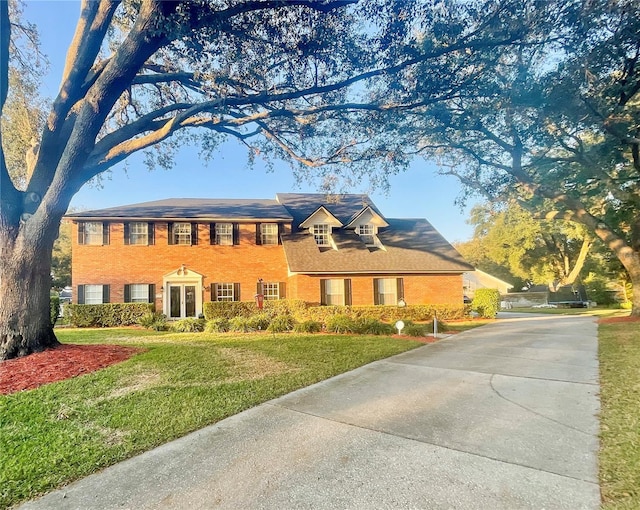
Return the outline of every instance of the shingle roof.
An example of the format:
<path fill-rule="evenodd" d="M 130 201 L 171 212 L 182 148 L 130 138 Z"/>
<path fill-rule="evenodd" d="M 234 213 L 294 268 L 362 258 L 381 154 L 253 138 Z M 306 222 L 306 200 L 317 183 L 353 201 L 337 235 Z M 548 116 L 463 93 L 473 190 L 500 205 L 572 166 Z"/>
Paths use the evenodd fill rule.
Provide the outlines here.
<path fill-rule="evenodd" d="M 334 231 L 332 237 L 338 249 L 318 248 L 313 237 L 302 232 L 283 236 L 283 245 L 290 271 L 295 273 L 316 274 L 347 273 L 439 273 L 468 271 L 473 269 L 426 219 L 386 219 L 390 226 L 386 229 L 379 231 L 378 237 L 385 249 L 369 248 L 362 242 L 357 234 L 343 230 Z"/>
<path fill-rule="evenodd" d="M 179 198 L 154 201 L 117 207 L 72 213 L 65 216 L 75 219 L 140 219 L 151 220 L 155 219 L 196 220 L 252 220 L 291 221 L 292 217 L 284 207 L 275 200 L 251 199 L 201 199 Z"/>
<path fill-rule="evenodd" d="M 317 210 L 319 207 L 323 206 L 337 218 L 344 225 L 349 224 L 354 217 L 361 212 L 364 207 L 369 206 L 378 214 L 384 218 L 382 214 L 368 196 L 363 194 L 348 194 L 342 195 L 279 193 L 276 196 L 278 202 L 285 206 L 286 208 L 293 217 L 293 227 L 295 231 L 301 223 Z"/>

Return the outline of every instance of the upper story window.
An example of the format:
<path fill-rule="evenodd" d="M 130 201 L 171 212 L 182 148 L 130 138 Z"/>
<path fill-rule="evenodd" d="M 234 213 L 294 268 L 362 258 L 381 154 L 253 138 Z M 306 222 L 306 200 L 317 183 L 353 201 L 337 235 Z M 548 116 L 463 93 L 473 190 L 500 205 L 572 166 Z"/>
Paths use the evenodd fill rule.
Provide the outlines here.
<path fill-rule="evenodd" d="M 105 245 L 109 244 L 109 224 L 101 222 L 80 222 L 78 225 L 78 244 L 87 245 Z"/>
<path fill-rule="evenodd" d="M 233 245 L 233 223 L 215 223 L 215 244 L 222 245 Z"/>
<path fill-rule="evenodd" d="M 260 226 L 260 244 L 265 245 L 278 245 L 278 223 L 261 223 Z"/>
<path fill-rule="evenodd" d="M 178 222 L 168 224 L 168 244 L 187 245 L 198 245 L 198 223 Z"/>
<path fill-rule="evenodd" d="M 375 227 L 371 224 L 362 224 L 357 227 L 356 231 L 359 236 L 363 242 L 367 245 L 375 245 Z"/>
<path fill-rule="evenodd" d="M 192 245 L 192 227 L 191 223 L 182 222 L 173 223 L 172 230 L 172 244 L 183 245 Z"/>
<path fill-rule="evenodd" d="M 330 237 L 331 229 L 328 224 L 314 224 L 311 229 L 314 236 L 315 241 L 318 246 L 330 246 Z"/>
<path fill-rule="evenodd" d="M 132 222 L 130 223 L 125 223 L 124 230 L 124 234 L 125 244 L 134 245 L 150 245 L 154 244 L 154 227 L 152 223 L 140 222 Z"/>

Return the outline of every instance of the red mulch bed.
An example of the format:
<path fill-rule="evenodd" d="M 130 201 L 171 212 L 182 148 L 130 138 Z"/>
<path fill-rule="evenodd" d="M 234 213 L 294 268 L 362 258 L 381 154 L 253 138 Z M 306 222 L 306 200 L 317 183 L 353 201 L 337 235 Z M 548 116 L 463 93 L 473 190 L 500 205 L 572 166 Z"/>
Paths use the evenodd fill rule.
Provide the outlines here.
<path fill-rule="evenodd" d="M 600 318 L 598 322 L 603 324 L 612 323 L 629 323 L 640 322 L 640 317 L 632 316 L 627 316 L 623 317 L 618 317 Z"/>
<path fill-rule="evenodd" d="M 144 349 L 115 345 L 84 345 L 64 344 L 57 347 L 24 357 L 0 362 L 0 394 L 8 394 L 20 391 L 36 388 L 44 384 L 63 380 L 95 371 L 125 360 Z"/>

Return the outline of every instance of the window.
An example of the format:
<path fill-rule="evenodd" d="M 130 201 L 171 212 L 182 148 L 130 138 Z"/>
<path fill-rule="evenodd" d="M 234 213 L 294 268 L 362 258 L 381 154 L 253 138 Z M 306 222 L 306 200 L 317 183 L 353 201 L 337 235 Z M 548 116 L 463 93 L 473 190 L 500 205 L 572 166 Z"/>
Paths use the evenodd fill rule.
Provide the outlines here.
<path fill-rule="evenodd" d="M 330 244 L 329 240 L 330 232 L 330 228 L 328 224 L 314 224 L 312 227 L 312 232 L 314 236 L 315 241 L 318 246 L 329 246 Z"/>
<path fill-rule="evenodd" d="M 215 226 L 215 244 L 220 245 L 233 245 L 233 223 L 216 223 Z"/>
<path fill-rule="evenodd" d="M 277 300 L 285 297 L 284 292 L 285 283 L 268 283 L 262 282 L 262 292 L 265 300 Z"/>
<path fill-rule="evenodd" d="M 124 301 L 128 303 L 152 303 L 155 299 L 155 285 L 151 284 L 129 284 L 124 286 Z"/>
<path fill-rule="evenodd" d="M 89 245 L 105 245 L 109 244 L 109 227 L 108 223 L 98 222 L 80 222 L 78 225 L 78 244 Z"/>
<path fill-rule="evenodd" d="M 193 226 L 189 223 L 173 223 L 172 230 L 172 236 L 173 244 L 180 245 L 192 245 L 192 232 L 191 227 Z"/>
<path fill-rule="evenodd" d="M 260 226 L 260 244 L 265 245 L 278 245 L 278 223 L 261 223 Z"/>
<path fill-rule="evenodd" d="M 240 283 L 212 283 L 211 286 L 211 301 L 240 301 Z"/>
<path fill-rule="evenodd" d="M 375 230 L 373 225 L 369 224 L 363 224 L 358 226 L 356 231 L 359 236 L 363 242 L 367 245 L 375 245 Z"/>
<path fill-rule="evenodd" d="M 404 299 L 403 282 L 403 278 L 382 278 L 378 279 L 374 279 L 374 303 L 377 305 L 397 305 L 399 300 L 400 299 Z"/>
<path fill-rule="evenodd" d="M 130 223 L 125 223 L 124 228 L 124 232 L 125 244 L 134 245 L 152 245 L 154 240 L 154 226 L 152 223 L 140 222 L 132 222 Z"/>
<path fill-rule="evenodd" d="M 109 285 L 78 285 L 78 304 L 98 304 L 109 303 Z"/>
<path fill-rule="evenodd" d="M 321 305 L 351 305 L 351 279 L 320 279 L 321 289 Z"/>

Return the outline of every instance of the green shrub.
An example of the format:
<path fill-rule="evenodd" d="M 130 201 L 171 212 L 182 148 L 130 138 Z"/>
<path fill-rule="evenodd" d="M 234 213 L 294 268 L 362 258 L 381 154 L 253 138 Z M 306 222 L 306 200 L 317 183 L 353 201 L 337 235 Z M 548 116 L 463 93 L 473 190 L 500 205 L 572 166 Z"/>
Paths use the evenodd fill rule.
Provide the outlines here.
<path fill-rule="evenodd" d="M 204 314 L 206 319 L 223 318 L 230 319 L 237 316 L 248 317 L 261 313 L 265 313 L 270 319 L 277 316 L 284 315 L 289 315 L 296 319 L 303 320 L 306 316 L 309 305 L 304 300 L 293 300 L 284 299 L 280 300 L 268 300 L 264 302 L 262 312 L 258 308 L 254 301 L 240 302 L 232 302 L 228 301 L 220 302 L 208 302 L 204 303 L 203 308 Z"/>
<path fill-rule="evenodd" d="M 432 332 L 432 325 L 430 329 L 426 324 L 418 324 L 412 323 L 405 326 L 402 331 L 402 334 L 409 336 L 420 337 L 427 336 L 427 334 Z"/>
<path fill-rule="evenodd" d="M 364 306 L 310 306 L 306 301 L 282 299 L 284 300 L 269 300 L 264 302 L 264 308 L 262 312 L 258 310 L 254 302 L 210 302 L 204 303 L 204 314 L 206 319 L 220 318 L 249 317 L 258 313 L 265 313 L 271 318 L 283 315 L 291 315 L 297 322 L 313 321 L 324 323 L 331 317 L 335 315 L 347 315 L 353 318 L 374 319 L 382 322 L 393 323 L 400 319 L 405 319 L 422 322 L 432 320 L 434 314 L 445 320 L 462 319 L 468 316 L 471 308 L 467 305 L 409 305 L 405 307 L 376 305 Z"/>
<path fill-rule="evenodd" d="M 271 319 L 278 316 L 288 315 L 297 320 L 303 320 L 306 315 L 306 312 L 309 306 L 304 300 L 285 299 L 281 299 L 279 300 L 268 300 L 264 302 L 264 312 L 268 314 Z"/>
<path fill-rule="evenodd" d="M 167 321 L 165 315 L 160 313 L 154 312 L 149 312 L 140 318 L 139 325 L 147 329 L 158 331 L 164 331 L 168 329 Z"/>
<path fill-rule="evenodd" d="M 237 316 L 229 319 L 229 330 L 235 332 L 244 332 L 244 333 L 252 331 L 252 329 L 249 324 L 249 317 Z"/>
<path fill-rule="evenodd" d="M 308 320 L 303 322 L 295 324 L 294 329 L 295 333 L 317 333 L 322 331 L 322 323 L 316 321 Z"/>
<path fill-rule="evenodd" d="M 393 334 L 395 330 L 394 327 L 389 324 L 380 321 L 376 319 L 366 318 L 359 318 L 354 321 L 356 329 L 355 332 L 360 334 L 381 335 L 386 335 Z"/>
<path fill-rule="evenodd" d="M 224 318 L 217 318 L 206 321 L 205 327 L 205 331 L 209 333 L 219 333 L 228 332 L 230 329 L 229 320 Z"/>
<path fill-rule="evenodd" d="M 139 324 L 141 317 L 154 310 L 154 305 L 146 303 L 111 303 L 94 305 L 82 304 L 70 304 L 65 307 L 65 313 L 69 320 L 70 324 L 77 327 L 114 327 Z"/>
<path fill-rule="evenodd" d="M 59 296 L 50 296 L 50 314 L 51 326 L 55 326 L 56 322 L 60 313 L 60 300 Z"/>
<path fill-rule="evenodd" d="M 436 314 L 439 319 L 449 320 L 462 319 L 469 316 L 470 309 L 469 305 L 409 305 L 405 307 L 374 305 L 370 306 L 318 306 L 308 307 L 302 317 L 297 317 L 299 321 L 310 320 L 326 323 L 333 315 L 346 315 L 355 319 L 374 319 L 379 321 L 393 324 L 398 320 L 409 320 L 421 322 L 431 321 Z"/>
<path fill-rule="evenodd" d="M 231 319 L 235 317 L 248 317 L 257 312 L 256 304 L 252 302 L 217 301 L 219 302 L 204 302 L 203 307 L 204 315 L 206 320 L 221 318 Z"/>
<path fill-rule="evenodd" d="M 259 331 L 264 331 L 269 327 L 271 320 L 268 314 L 264 312 L 259 312 L 261 313 L 256 313 L 247 318 L 247 324 L 250 330 Z"/>
<path fill-rule="evenodd" d="M 482 318 L 495 318 L 500 308 L 500 292 L 496 289 L 477 289 L 474 296 L 471 306 Z"/>
<path fill-rule="evenodd" d="M 343 333 L 352 333 L 356 332 L 357 326 L 356 322 L 352 318 L 347 315 L 343 314 L 337 314 L 339 315 L 334 315 L 328 318 L 326 324 L 326 332 L 345 334 Z"/>
<path fill-rule="evenodd" d="M 292 316 L 288 315 L 280 315 L 273 318 L 270 323 L 266 331 L 273 333 L 280 333 L 290 331 L 295 327 L 295 321 Z"/>
<path fill-rule="evenodd" d="M 197 318 L 189 317 L 174 322 L 171 326 L 172 331 L 179 332 L 203 332 L 205 327 L 205 320 Z"/>

